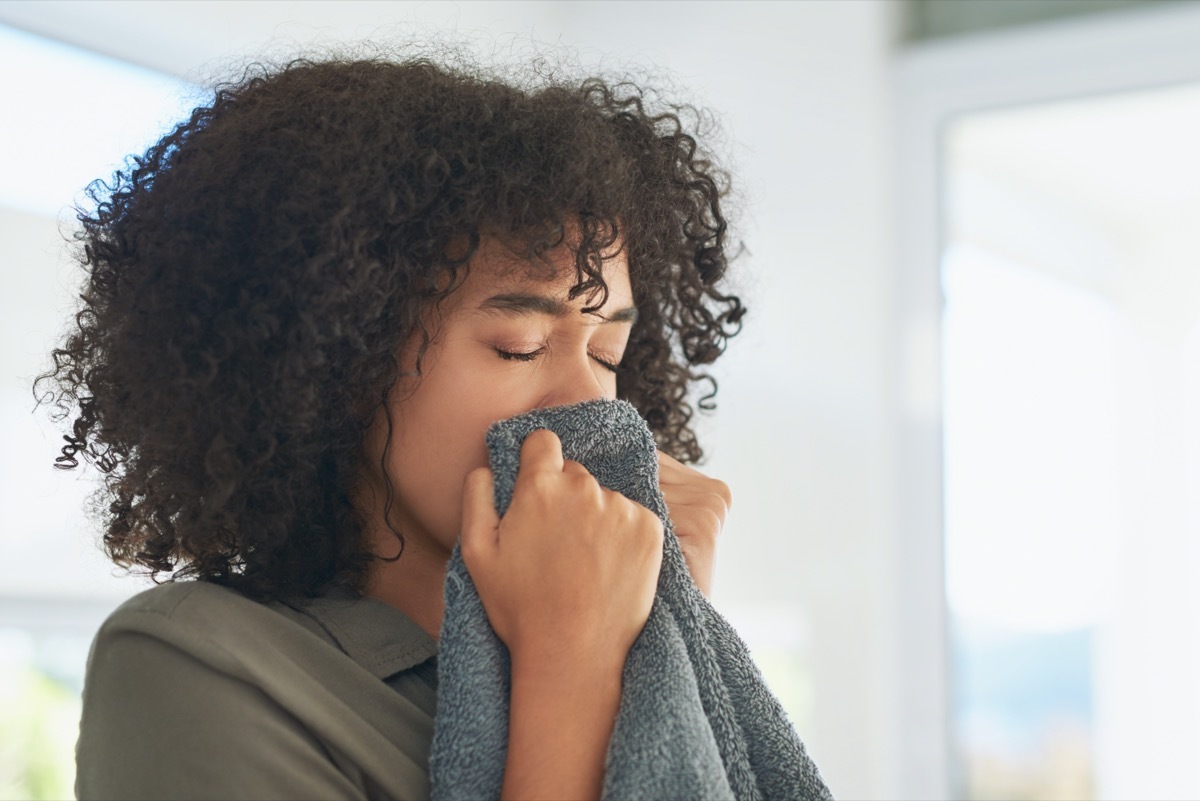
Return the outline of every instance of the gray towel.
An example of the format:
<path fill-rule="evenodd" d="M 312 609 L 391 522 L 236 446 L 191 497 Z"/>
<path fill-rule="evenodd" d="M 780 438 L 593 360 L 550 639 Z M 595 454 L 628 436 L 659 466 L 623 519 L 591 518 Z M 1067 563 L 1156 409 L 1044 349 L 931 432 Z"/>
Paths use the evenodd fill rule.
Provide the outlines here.
<path fill-rule="evenodd" d="M 656 447 L 648 426 L 632 405 L 623 401 L 599 400 L 535 411 L 493 424 L 487 435 L 498 512 L 503 515 L 512 497 L 522 441 L 529 432 L 545 427 L 560 436 L 565 458 L 582 463 L 602 485 L 639 502 L 659 515 L 666 529 L 663 561 L 654 602 L 647 623 L 630 650 L 624 669 L 621 701 L 605 762 L 603 799 L 733 800 L 827 799 L 831 797 L 777 699 L 767 689 L 743 642 L 692 583 L 659 487 Z M 433 801 L 473 801 L 499 798 L 505 765 L 510 675 L 508 651 L 488 624 L 484 608 L 456 547 L 450 560 L 445 587 L 445 614 L 440 634 L 437 711 L 430 760 L 431 789 Z"/>

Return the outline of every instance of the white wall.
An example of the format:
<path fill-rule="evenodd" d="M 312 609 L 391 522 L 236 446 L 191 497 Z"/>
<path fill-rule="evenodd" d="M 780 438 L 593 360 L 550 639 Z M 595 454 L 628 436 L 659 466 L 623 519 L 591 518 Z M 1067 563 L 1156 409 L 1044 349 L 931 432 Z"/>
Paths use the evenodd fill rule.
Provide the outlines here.
<path fill-rule="evenodd" d="M 735 143 L 736 169 L 751 202 L 746 214 L 747 257 L 741 278 L 751 310 L 743 340 L 734 342 L 721 375 L 720 409 L 710 429 L 711 471 L 731 482 L 736 498 L 722 548 L 716 595 L 733 616 L 767 612 L 779 626 L 794 617 L 811 683 L 806 738 L 835 795 L 848 798 L 897 797 L 897 744 L 892 737 L 897 675 L 892 642 L 894 536 L 890 366 L 892 355 L 888 61 L 894 4 L 854 3 L 716 4 L 684 26 L 673 21 L 680 6 L 668 2 L 639 13 L 636 24 L 604 5 L 586 5 L 573 21 L 589 34 L 589 44 L 671 67 L 701 99 L 726 117 Z"/>
<path fill-rule="evenodd" d="M 748 199 L 742 230 L 750 250 L 734 275 L 752 311 L 721 372 L 720 410 L 703 424 L 711 457 L 707 470 L 731 483 L 736 500 L 720 551 L 715 598 L 755 647 L 781 643 L 807 682 L 793 693 L 802 733 L 836 797 L 900 798 L 901 732 L 896 624 L 897 476 L 892 369 L 895 362 L 889 64 L 898 3 L 846 1 L 792 3 L 565 2 L 389 3 L 4 3 L 0 19 L 176 74 L 195 77 L 197 67 L 231 53 L 254 54 L 267 42 L 354 39 L 401 22 L 443 27 L 457 17 L 460 30 L 515 31 L 577 47 L 584 63 L 660 65 L 673 73 L 685 97 L 711 108 L 726 126 L 735 175 Z M 10 219 L 5 239 L 39 229 Z"/>

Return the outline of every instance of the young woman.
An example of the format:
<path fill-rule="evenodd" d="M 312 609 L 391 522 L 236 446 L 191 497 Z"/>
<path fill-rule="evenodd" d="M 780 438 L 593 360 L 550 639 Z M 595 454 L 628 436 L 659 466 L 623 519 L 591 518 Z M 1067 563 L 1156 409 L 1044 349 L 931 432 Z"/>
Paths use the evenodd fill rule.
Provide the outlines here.
<path fill-rule="evenodd" d="M 509 79 L 423 60 L 298 60 L 246 74 L 104 185 L 92 186 L 93 208 L 81 212 L 80 258 L 88 273 L 80 310 L 47 375 L 59 412 L 72 418 L 59 466 L 76 467 L 81 456 L 103 471 L 104 546 L 115 563 L 171 578 L 119 608 L 97 636 L 89 663 L 77 760 L 80 798 L 345 798 L 426 796 L 445 567 L 456 541 L 513 666 L 504 797 L 597 798 L 626 655 L 649 613 L 661 558 L 662 524 L 649 510 L 599 486 L 582 466 L 564 460 L 555 434 L 539 431 L 525 440 L 513 503 L 502 520 L 494 510 L 483 434 L 492 422 L 536 408 L 604 397 L 628 399 L 646 419 L 659 442 L 662 488 L 694 580 L 707 593 L 716 539 L 731 501 L 727 486 L 686 466 L 702 455 L 691 428 L 693 388 L 739 326 L 744 306 L 724 289 L 728 179 L 683 126 L 681 105 L 658 108 L 631 83 Z"/>

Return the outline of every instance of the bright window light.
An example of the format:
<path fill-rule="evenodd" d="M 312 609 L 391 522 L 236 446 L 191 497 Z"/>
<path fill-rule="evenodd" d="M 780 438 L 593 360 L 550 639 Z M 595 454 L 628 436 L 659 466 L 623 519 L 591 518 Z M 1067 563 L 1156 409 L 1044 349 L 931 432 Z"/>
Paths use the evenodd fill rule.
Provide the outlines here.
<path fill-rule="evenodd" d="M 946 135 L 943 368 L 946 593 L 950 619 L 953 730 L 959 798 L 1099 799 L 1200 797 L 1200 687 L 1194 678 L 1200 668 L 1200 342 L 1200 162 L 1193 153 L 1200 134 L 1200 83 L 964 115 L 950 126 Z"/>
<path fill-rule="evenodd" d="M 197 98 L 196 88 L 175 78 L 0 25 L 0 69 L 6 77 L 2 92 L 5 122 L 0 128 L 0 205 L 45 216 L 57 217 L 78 198 L 83 187 L 96 178 L 108 179 L 127 154 L 140 153 L 189 113 Z"/>
<path fill-rule="evenodd" d="M 947 592 L 954 614 L 1020 631 L 1064 631 L 1091 625 L 1101 617 L 1110 594 L 1118 543 L 1115 509 L 1117 441 L 1114 314 L 1110 303 L 1099 296 L 975 248 L 960 245 L 948 252 L 945 271 L 948 302 L 945 321 L 947 533 Z"/>

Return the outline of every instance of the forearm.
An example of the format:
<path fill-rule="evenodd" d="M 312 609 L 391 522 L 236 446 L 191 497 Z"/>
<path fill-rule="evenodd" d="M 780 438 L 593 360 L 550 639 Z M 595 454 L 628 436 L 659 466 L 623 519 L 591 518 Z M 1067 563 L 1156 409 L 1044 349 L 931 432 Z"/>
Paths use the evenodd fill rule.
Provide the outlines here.
<path fill-rule="evenodd" d="M 605 757 L 620 701 L 622 663 L 600 665 L 593 659 L 572 658 L 561 653 L 513 659 L 508 749 L 501 798 L 510 801 L 532 801 L 536 799 L 599 799 L 602 789 Z"/>

